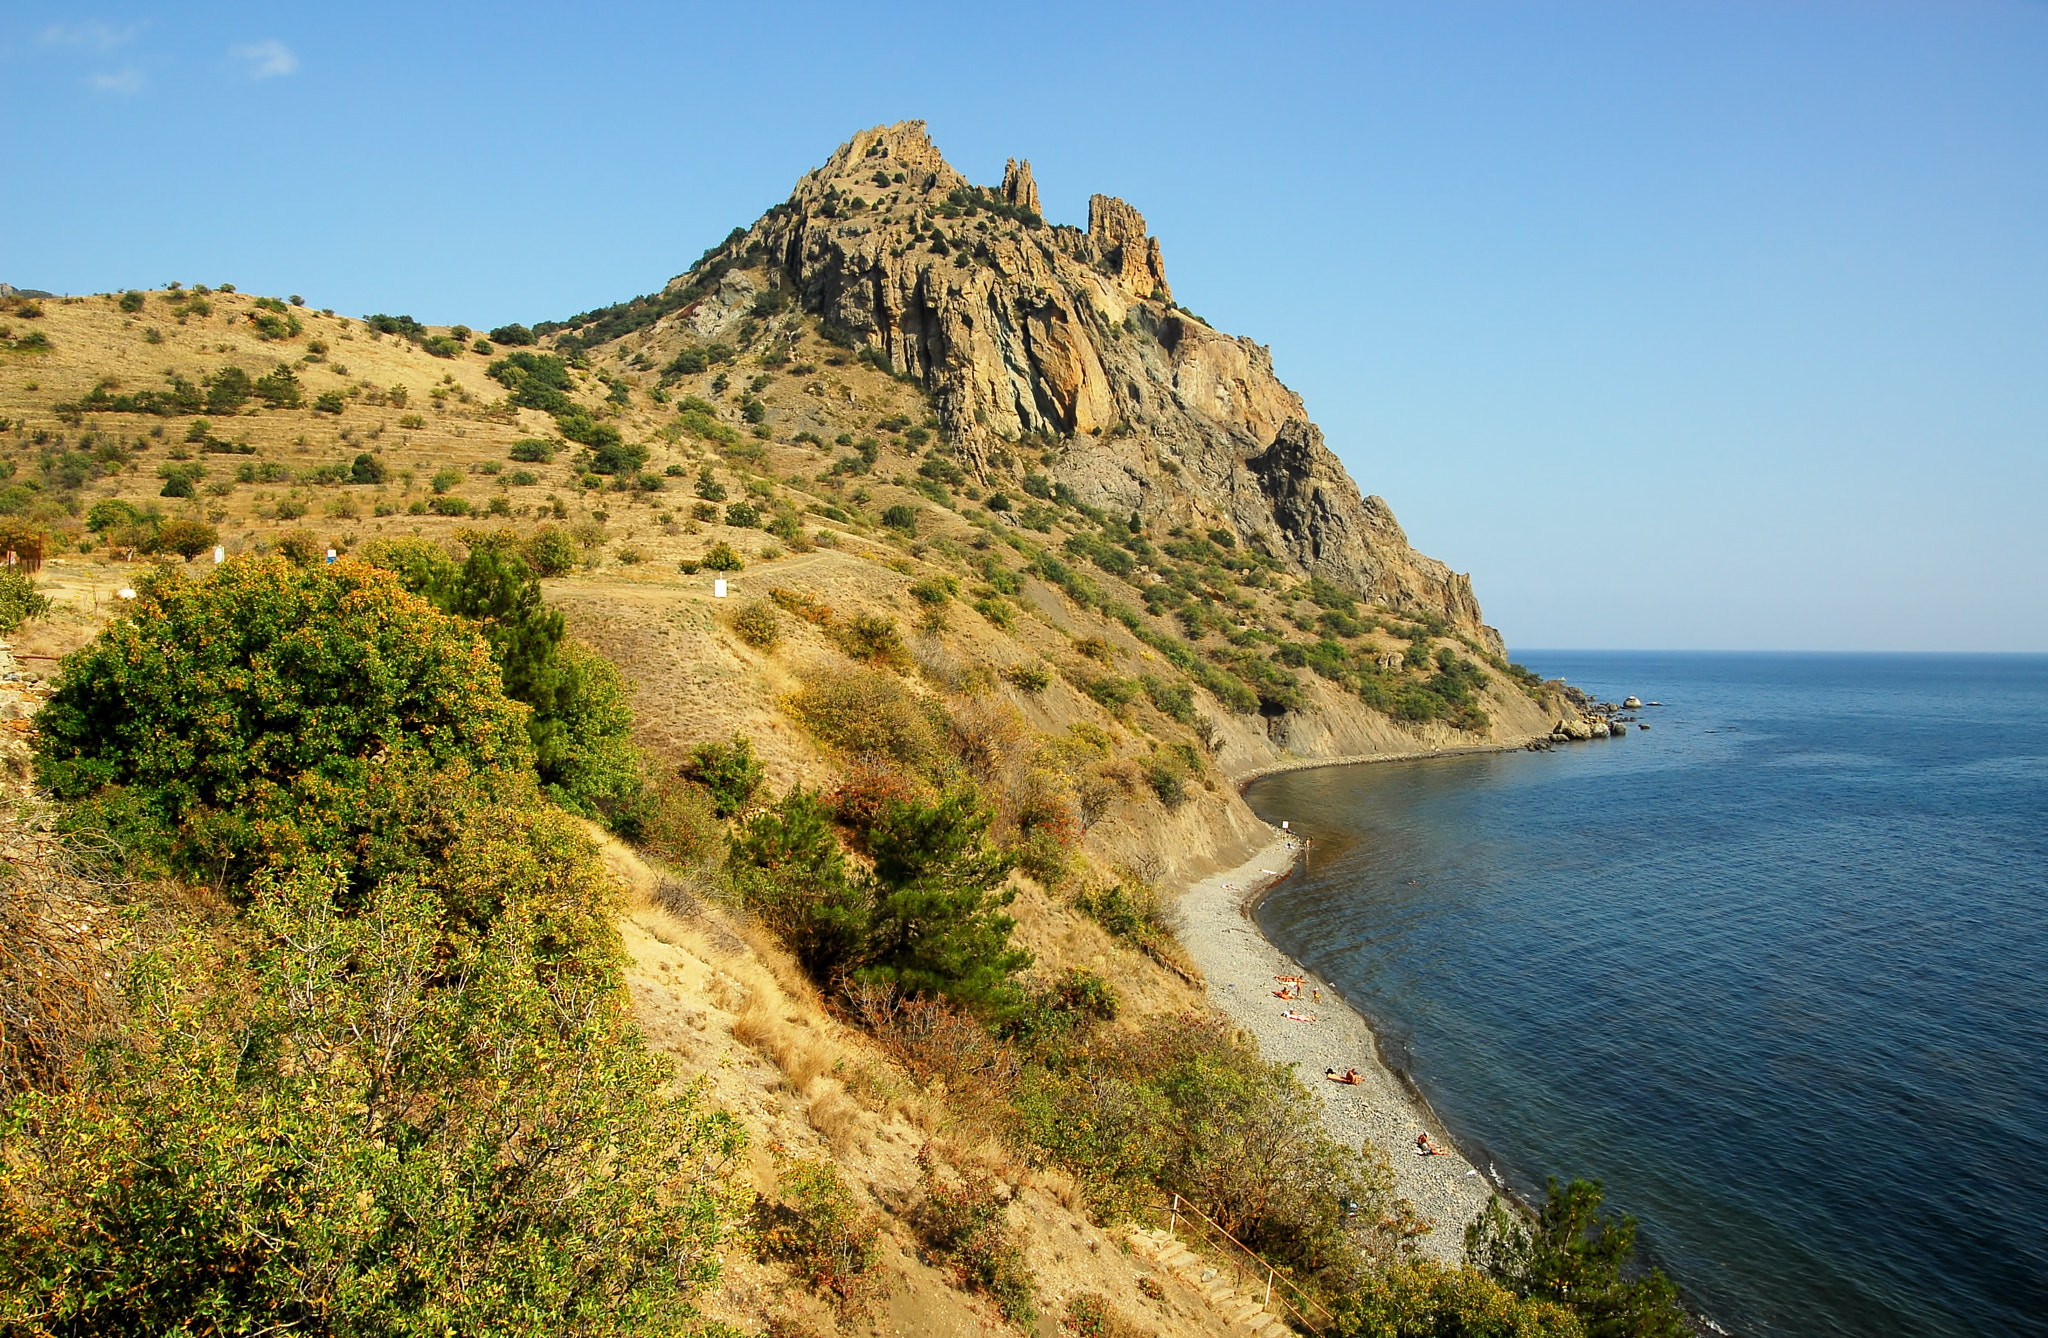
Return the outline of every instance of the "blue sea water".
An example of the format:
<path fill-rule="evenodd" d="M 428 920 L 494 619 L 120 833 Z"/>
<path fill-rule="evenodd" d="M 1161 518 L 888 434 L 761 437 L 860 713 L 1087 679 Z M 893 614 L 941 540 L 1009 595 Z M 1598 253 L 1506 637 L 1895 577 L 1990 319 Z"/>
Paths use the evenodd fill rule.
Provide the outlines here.
<path fill-rule="evenodd" d="M 1731 1332 L 1752 1335 L 2048 1334 L 2048 657 L 1526 652 L 1516 658 L 1610 701 L 1641 695 L 1651 730 L 1558 749 L 1296 772 L 1257 782 L 1247 794 L 1257 812 L 1316 838 L 1310 868 L 1281 885 L 1258 911 L 1263 930 L 1373 1019 L 1388 1057 L 1408 1070 L 1462 1148 L 1534 1198 L 1548 1175 L 1602 1179 L 1610 1207 L 1635 1215 L 1646 1251 L 1701 1313 Z"/>

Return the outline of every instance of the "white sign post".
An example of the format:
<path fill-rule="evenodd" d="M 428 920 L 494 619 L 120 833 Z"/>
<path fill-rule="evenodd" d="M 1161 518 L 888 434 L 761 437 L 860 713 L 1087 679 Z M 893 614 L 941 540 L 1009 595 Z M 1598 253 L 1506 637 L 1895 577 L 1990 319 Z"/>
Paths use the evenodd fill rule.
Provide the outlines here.
<path fill-rule="evenodd" d="M 728 594 L 727 580 L 723 577 L 714 579 L 714 597 L 721 599 L 726 598 Z"/>

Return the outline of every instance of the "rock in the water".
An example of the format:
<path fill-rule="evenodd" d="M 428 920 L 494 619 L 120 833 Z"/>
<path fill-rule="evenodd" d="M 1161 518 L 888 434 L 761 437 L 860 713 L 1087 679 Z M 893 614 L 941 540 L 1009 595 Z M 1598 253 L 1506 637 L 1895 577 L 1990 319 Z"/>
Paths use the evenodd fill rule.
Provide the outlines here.
<path fill-rule="evenodd" d="M 1641 707 L 1642 703 L 1640 699 L 1634 695 L 1630 695 L 1624 699 L 1622 704 L 1624 709 L 1637 709 Z"/>
<path fill-rule="evenodd" d="M 1586 741 L 1593 737 L 1591 726 L 1584 718 L 1572 717 L 1561 720 L 1554 731 L 1563 735 L 1565 739 L 1572 741 Z"/>
<path fill-rule="evenodd" d="M 1610 732 L 1608 722 L 1604 717 L 1595 717 L 1589 723 L 1590 736 L 1594 738 L 1601 738 L 1608 737 Z"/>

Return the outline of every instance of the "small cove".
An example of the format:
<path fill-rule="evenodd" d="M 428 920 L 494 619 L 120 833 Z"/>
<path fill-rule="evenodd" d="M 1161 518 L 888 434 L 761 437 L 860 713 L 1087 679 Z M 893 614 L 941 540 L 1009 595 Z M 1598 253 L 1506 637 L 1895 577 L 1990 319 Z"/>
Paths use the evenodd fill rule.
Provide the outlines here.
<path fill-rule="evenodd" d="M 1517 652 L 1520 659 L 1614 701 L 1631 692 L 1668 705 L 1640 713 L 1652 730 L 1541 754 L 1497 754 L 1287 773 L 1256 782 L 1247 795 L 1261 816 L 1315 838 L 1311 860 L 1258 907 L 1261 928 L 1375 1021 L 1387 1059 L 1407 1070 L 1462 1147 L 1525 1194 L 1540 1196 L 1544 1175 L 1600 1177 L 1612 1207 L 1637 1215 L 1647 1251 L 1720 1324 L 1743 1334 L 2048 1332 L 2048 1258 L 2039 1237 L 2048 1209 L 2048 978 L 2048 660 L 2041 657 L 1678 655 Z"/>

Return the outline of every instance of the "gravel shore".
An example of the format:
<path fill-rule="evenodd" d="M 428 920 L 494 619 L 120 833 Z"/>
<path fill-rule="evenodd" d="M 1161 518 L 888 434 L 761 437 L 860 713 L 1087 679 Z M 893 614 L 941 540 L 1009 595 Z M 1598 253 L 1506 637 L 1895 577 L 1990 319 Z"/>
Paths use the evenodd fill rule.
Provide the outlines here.
<path fill-rule="evenodd" d="M 1293 839 L 1281 837 L 1239 868 L 1212 876 L 1188 888 L 1172 906 L 1179 938 L 1206 977 L 1211 1004 L 1256 1038 L 1267 1059 L 1298 1065 L 1301 1081 L 1322 1101 L 1325 1125 L 1334 1138 L 1350 1146 L 1369 1145 L 1387 1156 L 1396 1173 L 1397 1191 L 1436 1227 L 1419 1241 L 1425 1255 L 1449 1263 L 1462 1259 L 1464 1227 L 1483 1211 L 1493 1187 L 1456 1151 L 1432 1157 L 1418 1155 L 1415 1139 L 1422 1131 L 1447 1149 L 1451 1143 L 1423 1106 L 1379 1060 L 1370 1026 L 1324 982 L 1306 971 L 1264 938 L 1248 911 L 1263 890 L 1292 870 L 1297 854 Z M 1299 1004 L 1274 997 L 1279 975 L 1306 975 L 1309 989 L 1321 988 L 1320 1004 L 1307 995 Z M 1355 1086 L 1325 1081 L 1324 1070 L 1356 1068 L 1363 1081 Z M 1312 1024 L 1293 1021 L 1282 1016 L 1290 1009 L 1314 1017 Z"/>

